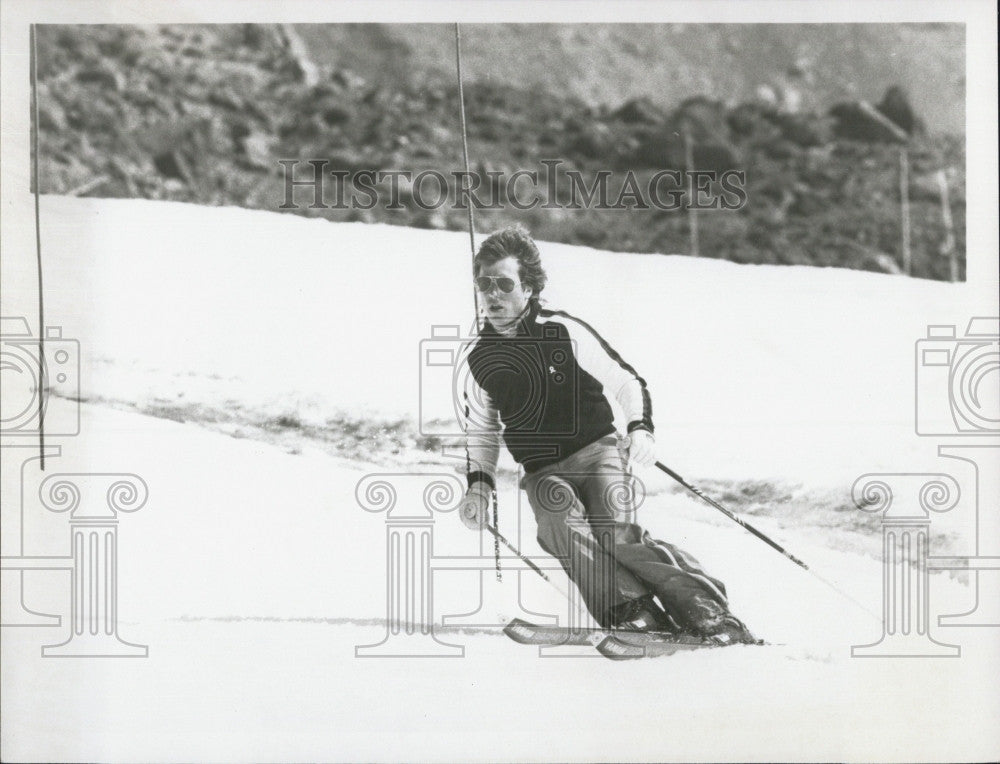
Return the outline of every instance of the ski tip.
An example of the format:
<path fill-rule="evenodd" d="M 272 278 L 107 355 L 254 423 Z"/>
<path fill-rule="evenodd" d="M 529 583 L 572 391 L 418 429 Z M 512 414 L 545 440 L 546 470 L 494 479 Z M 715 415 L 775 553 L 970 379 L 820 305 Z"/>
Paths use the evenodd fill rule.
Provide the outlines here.
<path fill-rule="evenodd" d="M 537 627 L 521 619 L 515 618 L 506 625 L 503 630 L 504 634 L 516 642 L 523 644 L 533 644 Z"/>
<path fill-rule="evenodd" d="M 621 639 L 614 635 L 607 637 L 597 647 L 598 651 L 607 658 L 618 660 L 626 660 L 642 658 L 651 658 L 674 655 L 678 653 L 705 650 L 714 650 L 721 647 L 756 646 L 767 644 L 759 641 L 751 644 L 735 641 L 723 643 L 708 640 L 662 639 L 650 639 L 642 641 L 630 641 L 631 634 Z"/>
<path fill-rule="evenodd" d="M 623 642 L 611 634 L 597 645 L 597 649 L 603 656 L 613 660 L 632 660 L 642 658 L 646 656 L 646 652 L 643 646 L 635 645 L 630 645 Z"/>

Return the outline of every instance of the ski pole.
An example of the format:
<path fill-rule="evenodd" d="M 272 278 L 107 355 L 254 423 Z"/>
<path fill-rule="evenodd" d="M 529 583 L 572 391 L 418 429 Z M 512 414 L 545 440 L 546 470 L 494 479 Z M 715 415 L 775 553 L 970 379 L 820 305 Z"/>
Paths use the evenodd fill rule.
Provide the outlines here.
<path fill-rule="evenodd" d="M 493 535 L 497 542 L 501 543 L 517 556 L 520 560 L 526 564 L 552 587 L 564 597 L 568 599 L 568 594 L 557 584 L 540 568 L 529 558 L 523 554 L 494 527 L 484 522 L 483 527 Z"/>
<path fill-rule="evenodd" d="M 505 546 L 540 576 L 547 581 L 552 582 L 548 575 L 537 566 L 534 562 L 524 555 L 495 528 L 487 523 L 483 523 L 483 527 L 493 535 L 497 541 Z"/>
<path fill-rule="evenodd" d="M 818 573 L 753 526 L 746 522 L 714 500 L 703 493 L 700 489 L 684 480 L 680 475 L 657 460 L 654 465 L 667 474 L 685 488 L 708 503 L 745 529 L 763 541 L 809 573 L 816 579 L 855 605 L 882 624 L 883 616 L 876 613 Z"/>
<path fill-rule="evenodd" d="M 684 487 L 724 514 L 729 518 L 804 569 L 810 570 L 808 566 L 760 531 L 703 493 L 700 489 L 684 480 L 681 476 L 657 460 L 654 465 L 667 474 Z"/>

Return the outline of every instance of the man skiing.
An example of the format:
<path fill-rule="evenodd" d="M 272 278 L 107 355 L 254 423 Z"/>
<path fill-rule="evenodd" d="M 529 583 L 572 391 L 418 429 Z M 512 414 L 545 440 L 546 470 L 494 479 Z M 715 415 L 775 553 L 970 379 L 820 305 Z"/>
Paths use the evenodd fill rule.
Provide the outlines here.
<path fill-rule="evenodd" d="M 525 490 L 538 524 L 537 540 L 545 551 L 557 558 L 578 589 L 592 616 L 602 627 L 640 631 L 663 630 L 696 635 L 722 644 L 755 641 L 744 625 L 729 612 L 724 583 L 708 575 L 694 558 L 674 545 L 654 539 L 634 521 L 629 465 L 649 466 L 656 460 L 651 403 L 644 380 L 585 322 L 566 313 L 542 307 L 538 298 L 547 281 L 538 250 L 526 229 L 516 226 L 499 230 L 484 241 L 474 259 L 475 283 L 484 320 L 479 336 L 466 356 L 468 371 L 465 398 L 468 491 L 459 510 L 462 521 L 471 529 L 481 529 L 488 521 L 501 439 L 525 473 L 520 486 Z M 628 436 L 620 441 L 615 430 L 612 397 L 624 412 Z"/>

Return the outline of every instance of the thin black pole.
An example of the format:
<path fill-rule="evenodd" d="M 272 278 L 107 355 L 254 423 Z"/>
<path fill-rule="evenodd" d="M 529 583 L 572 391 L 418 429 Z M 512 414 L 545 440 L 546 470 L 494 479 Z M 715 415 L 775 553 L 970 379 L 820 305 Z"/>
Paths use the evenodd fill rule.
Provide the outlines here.
<path fill-rule="evenodd" d="M 30 69 L 32 116 L 33 175 L 37 271 L 39 331 L 38 350 L 38 430 L 41 471 L 45 471 L 44 402 L 46 391 L 44 345 L 45 334 L 40 224 L 39 149 L 39 113 L 37 91 L 37 63 L 36 24 L 30 24 Z"/>
<path fill-rule="evenodd" d="M 500 556 L 500 536 L 496 535 L 494 541 L 495 563 L 496 577 L 498 582 L 502 582 L 502 574 Z M 493 528 L 499 528 L 499 523 L 497 493 L 495 489 L 491 491 L 492 505 L 492 518 Z"/>
<path fill-rule="evenodd" d="M 531 569 L 565 596 L 566 593 L 540 568 L 529 558 L 523 554 L 494 527 L 488 524 L 482 526 L 493 535 L 498 543 L 501 543 L 517 556 L 520 560 L 528 565 Z"/>
<path fill-rule="evenodd" d="M 760 531 L 706 495 L 699 489 L 686 481 L 678 474 L 657 460 L 654 465 L 667 474 L 687 489 L 727 516 L 732 520 L 804 569 L 809 570 L 808 566 Z"/>
<path fill-rule="evenodd" d="M 468 145 L 461 58 L 461 48 L 460 25 L 456 22 L 455 27 L 456 59 L 460 118 L 465 174 L 462 183 L 463 191 L 468 188 L 467 183 L 471 184 L 471 177 Z M 471 254 L 473 262 L 473 276 L 474 274 L 475 245 L 474 226 L 474 213 L 470 192 L 466 199 L 468 206 L 468 224 Z M 477 291 L 473 289 L 474 300 L 477 323 L 479 319 L 479 308 Z"/>
<path fill-rule="evenodd" d="M 881 623 L 883 622 L 882 616 L 875 613 L 863 604 L 809 567 L 802 561 L 783 548 L 764 534 L 706 495 L 699 489 L 686 481 L 678 474 L 657 460 L 654 465 L 664 472 L 688 490 L 702 499 L 748 531 L 763 541 L 809 573 L 815 578 L 841 596 L 848 600 Z"/>
<path fill-rule="evenodd" d="M 466 191 L 471 184 L 471 178 L 465 109 L 463 80 L 461 58 L 461 44 L 460 25 L 456 21 L 455 28 L 456 67 L 457 72 L 460 119 L 465 173 L 461 186 Z M 472 263 L 473 276 L 475 276 L 475 255 L 474 214 L 471 193 L 468 192 L 466 200 L 468 212 L 468 225 Z M 494 548 L 497 581 L 502 581 L 500 558 L 500 537 L 495 533 Z M 498 526 L 498 510 L 495 490 L 492 495 L 493 523 Z M 479 324 L 479 313 L 478 290 L 473 286 L 474 304 L 477 328 Z"/>

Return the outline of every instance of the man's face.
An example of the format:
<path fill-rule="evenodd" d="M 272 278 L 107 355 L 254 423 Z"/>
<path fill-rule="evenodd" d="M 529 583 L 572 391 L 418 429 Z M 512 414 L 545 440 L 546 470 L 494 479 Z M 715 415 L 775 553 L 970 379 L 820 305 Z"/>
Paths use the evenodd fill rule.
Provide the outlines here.
<path fill-rule="evenodd" d="M 480 307 L 495 329 L 502 332 L 512 327 L 517 319 L 525 309 L 533 293 L 531 287 L 522 285 L 520 281 L 518 261 L 513 257 L 508 257 L 491 264 L 481 266 L 477 275 L 478 279 L 491 279 L 488 285 L 478 284 Z M 506 294 L 501 287 L 509 286 L 513 281 L 513 289 Z"/>

